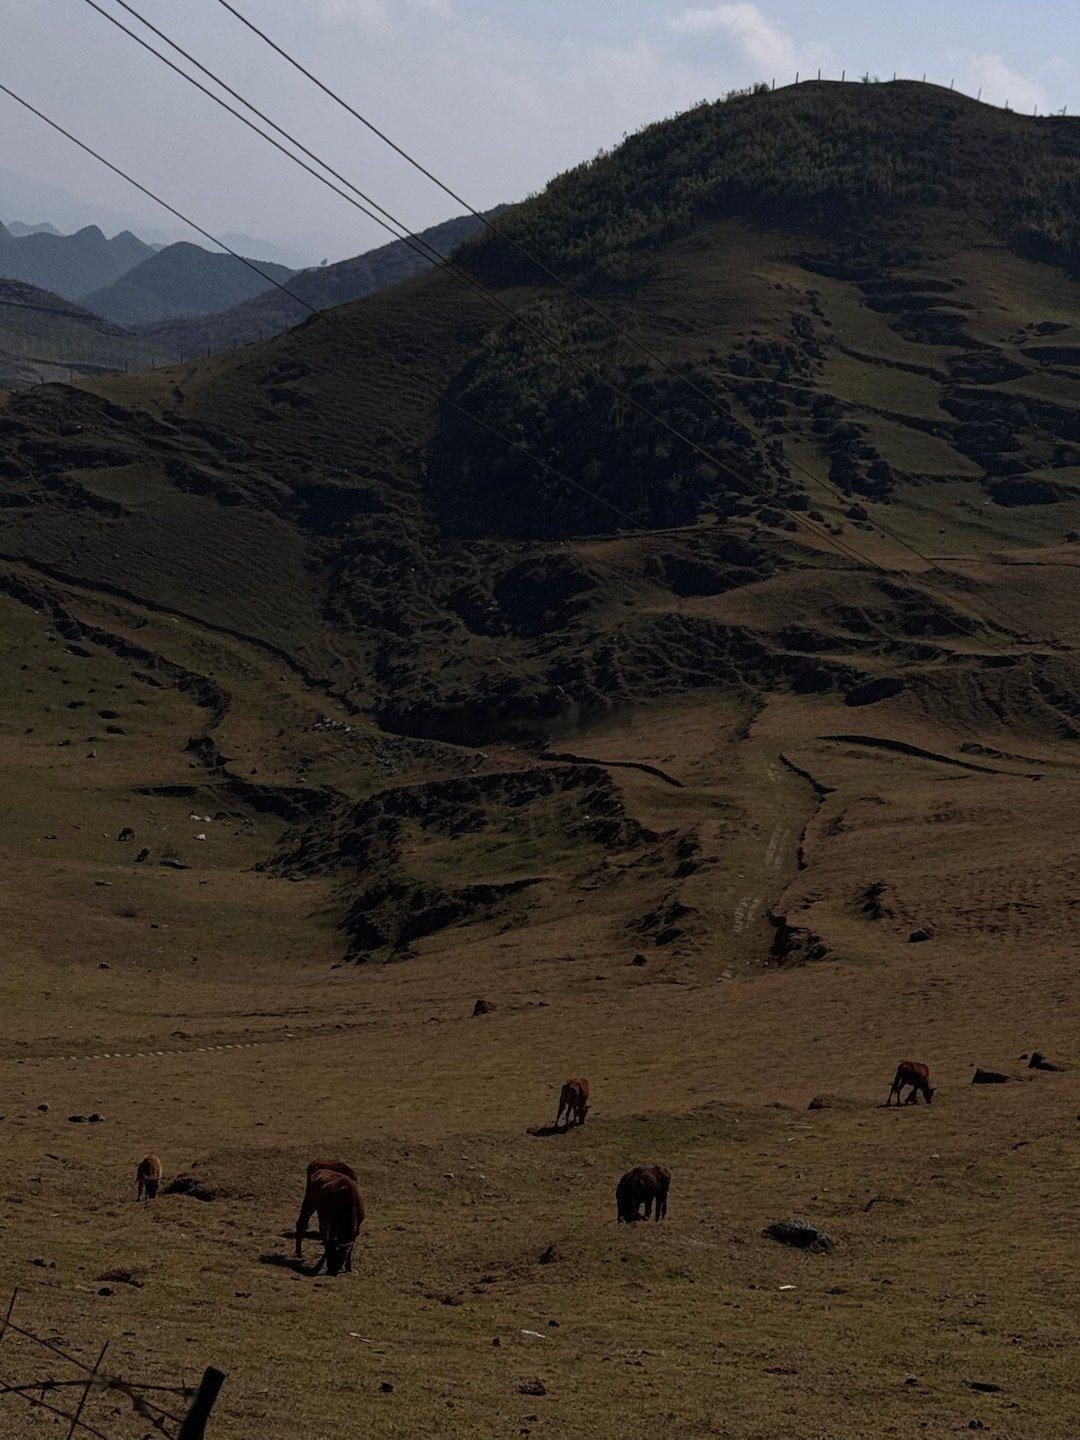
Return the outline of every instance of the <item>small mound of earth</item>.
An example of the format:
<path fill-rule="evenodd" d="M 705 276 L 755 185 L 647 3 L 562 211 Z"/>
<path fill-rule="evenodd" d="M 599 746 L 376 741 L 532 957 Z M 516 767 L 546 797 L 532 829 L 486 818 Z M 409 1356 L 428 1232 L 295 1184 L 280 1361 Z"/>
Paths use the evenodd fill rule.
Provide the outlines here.
<path fill-rule="evenodd" d="M 177 1176 L 163 1187 L 162 1193 L 183 1195 L 207 1203 L 226 1197 L 226 1191 L 219 1187 L 213 1187 L 194 1175 L 185 1173 Z"/>

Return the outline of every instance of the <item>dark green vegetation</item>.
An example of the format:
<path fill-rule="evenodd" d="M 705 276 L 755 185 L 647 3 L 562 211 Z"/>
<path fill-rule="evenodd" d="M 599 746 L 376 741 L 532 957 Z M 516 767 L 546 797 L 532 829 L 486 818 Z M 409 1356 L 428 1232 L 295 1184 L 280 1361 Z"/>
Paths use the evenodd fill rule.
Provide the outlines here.
<path fill-rule="evenodd" d="M 1075 123 L 1064 117 L 1031 118 L 997 110 L 910 81 L 872 87 L 811 83 L 770 94 L 763 90 L 739 94 L 643 129 L 617 149 L 558 177 L 540 197 L 508 215 L 504 232 L 557 267 L 586 266 L 593 276 L 618 278 L 620 268 L 686 234 L 695 226 L 721 216 L 739 215 L 773 224 L 824 227 L 842 234 L 849 226 L 885 226 L 927 209 L 979 224 L 1035 253 L 1074 265 L 1080 258 L 1080 150 Z M 488 273 L 528 276 L 527 262 L 510 259 L 500 242 L 484 238 L 474 248 L 475 265 Z"/>

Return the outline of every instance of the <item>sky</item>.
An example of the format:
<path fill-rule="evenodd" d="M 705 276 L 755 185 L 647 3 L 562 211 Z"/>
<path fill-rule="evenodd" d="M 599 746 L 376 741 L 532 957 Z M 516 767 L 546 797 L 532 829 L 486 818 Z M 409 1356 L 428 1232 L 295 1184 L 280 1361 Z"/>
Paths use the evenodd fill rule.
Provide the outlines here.
<path fill-rule="evenodd" d="M 726 0 L 234 0 L 234 4 L 479 208 L 520 198 L 645 123 L 759 80 L 786 84 L 801 75 L 923 76 L 1013 109 L 1080 111 L 1080 61 L 1075 52 L 1078 0 Z M 257 138 L 79 0 L 0 0 L 0 79 L 210 230 L 282 246 L 308 261 L 357 254 L 390 237 Z M 414 229 L 448 218 L 460 208 L 385 148 L 244 28 L 217 0 L 128 0 L 133 6 Z M 0 93 L 0 219 L 132 227 L 154 239 L 196 237 Z M 112 0 L 96 1 L 135 29 L 139 26 Z"/>

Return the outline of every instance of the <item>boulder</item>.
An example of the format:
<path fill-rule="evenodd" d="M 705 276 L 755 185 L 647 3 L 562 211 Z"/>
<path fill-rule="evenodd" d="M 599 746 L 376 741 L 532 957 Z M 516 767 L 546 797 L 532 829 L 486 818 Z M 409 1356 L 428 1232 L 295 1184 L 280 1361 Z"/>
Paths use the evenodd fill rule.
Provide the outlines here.
<path fill-rule="evenodd" d="M 817 1252 L 830 1253 L 835 1249 L 835 1241 L 803 1217 L 793 1216 L 773 1223 L 764 1228 L 763 1235 L 780 1243 Z"/>
<path fill-rule="evenodd" d="M 1007 1083 L 1009 1077 L 1001 1072 L 976 1067 L 972 1080 L 972 1084 L 994 1084 Z"/>

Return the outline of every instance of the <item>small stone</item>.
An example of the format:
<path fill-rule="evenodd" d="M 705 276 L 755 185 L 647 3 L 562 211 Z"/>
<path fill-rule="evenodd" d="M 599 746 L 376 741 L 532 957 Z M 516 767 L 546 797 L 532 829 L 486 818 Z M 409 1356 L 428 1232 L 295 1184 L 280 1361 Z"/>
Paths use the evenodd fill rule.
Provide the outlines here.
<path fill-rule="evenodd" d="M 69 1123 L 85 1123 L 86 1117 L 80 1114 L 73 1114 L 68 1117 Z"/>
<path fill-rule="evenodd" d="M 114 1293 L 110 1287 L 106 1286 L 102 1286 L 97 1291 L 98 1295 L 105 1297 L 112 1296 Z"/>
<path fill-rule="evenodd" d="M 94 1124 L 103 1123 L 105 1118 L 100 1112 L 93 1112 L 89 1117 L 89 1123 Z"/>
<path fill-rule="evenodd" d="M 380 1391 L 385 1394 L 393 1393 L 394 1388 L 393 1383 L 387 1380 L 382 1380 L 380 1383 Z"/>
<path fill-rule="evenodd" d="M 908 939 L 910 943 L 919 943 L 929 941 L 933 939 L 933 931 L 928 927 L 921 927 L 910 932 Z"/>
<path fill-rule="evenodd" d="M 631 964 L 637 966 L 644 966 L 647 962 L 646 955 L 639 953 L 632 956 Z"/>
<path fill-rule="evenodd" d="M 494 1007 L 489 1001 L 483 998 L 478 998 L 475 1003 L 472 1013 L 474 1017 L 491 1013 Z"/>
<path fill-rule="evenodd" d="M 538 1262 L 542 1265 L 548 1265 L 554 1263 L 563 1258 L 561 1253 L 553 1243 L 549 1243 L 541 1252 L 538 1258 Z"/>
<path fill-rule="evenodd" d="M 524 1382 L 518 1387 L 521 1394 L 535 1396 L 547 1396 L 547 1386 L 538 1378 Z"/>
<path fill-rule="evenodd" d="M 42 1103 L 37 1106 L 37 1110 L 42 1113 L 46 1113 L 49 1111 L 50 1107 L 48 1103 Z"/>
<path fill-rule="evenodd" d="M 826 1102 L 824 1098 L 819 1096 L 815 1096 L 810 1101 L 808 1105 L 808 1110 L 820 1110 L 826 1108 Z"/>
<path fill-rule="evenodd" d="M 994 1084 L 1007 1083 L 1009 1077 L 1001 1072 L 989 1070 L 977 1067 L 974 1072 L 972 1079 L 972 1084 Z"/>

